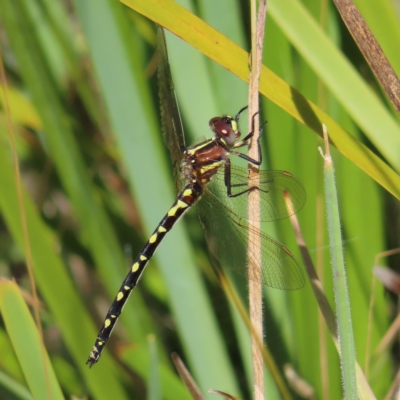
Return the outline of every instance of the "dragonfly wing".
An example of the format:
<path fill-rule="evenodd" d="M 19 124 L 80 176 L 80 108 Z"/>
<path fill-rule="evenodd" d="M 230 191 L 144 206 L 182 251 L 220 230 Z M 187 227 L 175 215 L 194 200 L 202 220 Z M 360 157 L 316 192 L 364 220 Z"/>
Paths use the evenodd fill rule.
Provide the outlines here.
<path fill-rule="evenodd" d="M 247 221 L 231 212 L 213 193 L 206 191 L 198 204 L 199 217 L 203 228 L 209 249 L 223 267 L 231 269 L 252 280 L 274 288 L 289 290 L 300 289 L 304 284 L 304 277 L 299 265 L 288 249 L 280 243 L 256 228 Z M 249 239 L 250 234 L 257 239 L 254 242 L 259 252 L 250 253 L 250 256 L 258 266 L 260 275 L 249 277 L 247 272 Z"/>
<path fill-rule="evenodd" d="M 259 176 L 249 179 L 249 170 L 231 165 L 231 191 L 232 197 L 227 197 L 227 188 L 225 182 L 225 174 L 222 168 L 215 176 L 209 186 L 209 190 L 213 192 L 218 198 L 223 198 L 223 202 L 237 215 L 243 218 L 247 219 L 248 209 L 248 197 L 245 192 L 250 188 L 259 191 L 261 196 L 260 215 L 260 221 L 274 221 L 286 218 L 291 215 L 296 213 L 304 206 L 306 199 L 306 192 L 301 182 L 293 175 L 285 171 L 260 171 Z M 290 196 L 291 204 L 286 203 L 287 194 Z"/>
<path fill-rule="evenodd" d="M 161 121 L 164 141 L 170 152 L 174 172 L 175 182 L 180 182 L 180 175 L 182 152 L 185 147 L 185 141 L 183 128 L 179 108 L 177 101 L 169 63 L 164 30 L 160 27 L 158 30 L 158 42 L 157 47 L 159 60 L 158 67 L 158 77 L 161 117 Z"/>

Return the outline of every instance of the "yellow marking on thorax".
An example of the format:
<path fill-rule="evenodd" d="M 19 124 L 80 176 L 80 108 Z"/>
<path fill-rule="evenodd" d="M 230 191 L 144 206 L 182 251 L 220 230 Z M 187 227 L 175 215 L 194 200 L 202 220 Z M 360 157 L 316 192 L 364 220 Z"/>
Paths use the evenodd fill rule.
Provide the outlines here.
<path fill-rule="evenodd" d="M 187 154 L 192 155 L 193 155 L 198 151 L 205 147 L 210 143 L 211 143 L 213 139 L 211 139 L 207 141 L 191 148 L 187 149 Z"/>
<path fill-rule="evenodd" d="M 171 208 L 168 212 L 168 216 L 175 216 L 176 212 L 180 209 L 183 209 L 188 207 L 188 204 L 180 200 L 178 200 L 177 204 Z"/>
<path fill-rule="evenodd" d="M 200 173 L 203 174 L 211 170 L 219 168 L 225 161 L 223 160 L 219 160 L 221 161 L 216 161 L 213 163 L 212 164 L 203 166 L 200 170 Z"/>

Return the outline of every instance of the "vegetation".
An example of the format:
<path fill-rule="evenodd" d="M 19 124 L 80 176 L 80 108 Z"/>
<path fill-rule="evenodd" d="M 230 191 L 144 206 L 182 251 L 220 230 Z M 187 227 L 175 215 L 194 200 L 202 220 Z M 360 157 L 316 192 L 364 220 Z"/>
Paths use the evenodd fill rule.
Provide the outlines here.
<path fill-rule="evenodd" d="M 204 238 L 195 211 L 186 216 L 165 240 L 135 289 L 99 362 L 90 370 L 85 363 L 107 310 L 126 273 L 129 264 L 173 202 L 175 194 L 170 157 L 162 139 L 156 72 L 156 22 L 177 35 L 167 34 L 170 62 L 188 144 L 210 134 L 206 124 L 212 116 L 235 113 L 247 103 L 248 56 L 249 44 L 248 4 L 243 1 L 180 1 L 186 10 L 170 0 L 124 0 L 125 5 L 113 0 L 82 1 L 0 0 L 1 53 L 7 79 L 7 97 L 0 95 L 0 276 L 16 281 L 0 280 L 0 397 L 5 399 L 56 398 L 68 397 L 106 399 L 150 398 L 181 399 L 191 398 L 171 363 L 170 352 L 178 352 L 206 398 L 208 389 L 221 390 L 244 399 L 252 397 L 249 334 L 235 306 L 221 288 L 208 259 Z M 307 203 L 298 216 L 305 239 L 330 302 L 334 308 L 329 250 L 324 207 L 323 160 L 319 152 L 323 122 L 328 128 L 335 168 L 357 360 L 377 399 L 385 397 L 391 385 L 394 366 L 389 347 L 375 351 L 390 326 L 391 305 L 380 283 L 372 286 L 374 257 L 379 253 L 395 245 L 397 200 L 400 196 L 400 129 L 398 117 L 355 44 L 332 3 L 316 1 L 281 0 L 268 2 L 263 71 L 260 84 L 262 120 L 268 119 L 262 138 L 263 168 L 292 171 L 303 183 L 307 192 Z M 343 394 L 339 356 L 319 311 L 310 283 L 293 293 L 265 288 L 265 348 L 269 348 L 282 376 L 290 367 L 315 390 L 317 398 L 340 399 Z M 400 72 L 400 29 L 391 1 L 356 1 L 357 5 L 396 71 Z M 264 230 L 287 245 L 301 263 L 301 256 L 288 220 L 262 226 Z M 280 398 L 275 376 L 266 371 L 266 398 Z M 12 143 L 13 136 L 22 180 L 24 205 L 19 201 Z M 243 304 L 247 303 L 247 281 L 232 276 Z M 43 348 L 40 330 L 36 330 L 26 304 L 38 312 L 43 330 Z M 40 302 L 36 303 L 27 268 L 31 264 Z M 300 383 L 296 378 L 284 379 L 286 385 Z M 295 398 L 301 389 L 289 389 Z M 29 235 L 24 234 L 24 219 Z"/>

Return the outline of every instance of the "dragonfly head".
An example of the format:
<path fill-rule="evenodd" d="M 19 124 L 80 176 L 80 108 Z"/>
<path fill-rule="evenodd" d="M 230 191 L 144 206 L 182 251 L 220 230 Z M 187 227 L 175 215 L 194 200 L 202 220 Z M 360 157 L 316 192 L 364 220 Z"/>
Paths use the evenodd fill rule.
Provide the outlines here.
<path fill-rule="evenodd" d="M 240 136 L 240 132 L 238 127 L 238 123 L 236 119 L 230 116 L 224 116 L 222 117 L 214 117 L 209 121 L 209 125 L 210 129 L 214 132 L 215 136 L 221 138 L 225 142 L 228 147 L 232 147 Z"/>
<path fill-rule="evenodd" d="M 245 106 L 239 111 L 235 117 L 227 116 L 220 117 L 216 117 L 212 118 L 209 122 L 210 129 L 215 133 L 215 137 L 218 137 L 223 140 L 228 147 L 233 147 L 236 141 L 239 139 L 241 134 L 238 125 L 240 114 L 248 108 L 248 106 Z"/>

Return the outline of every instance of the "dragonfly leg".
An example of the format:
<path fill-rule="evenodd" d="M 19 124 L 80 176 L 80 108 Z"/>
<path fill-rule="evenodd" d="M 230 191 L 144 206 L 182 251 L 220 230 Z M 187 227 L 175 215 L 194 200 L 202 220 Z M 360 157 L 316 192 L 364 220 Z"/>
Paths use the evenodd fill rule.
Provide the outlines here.
<path fill-rule="evenodd" d="M 266 120 L 261 126 L 259 130 L 259 136 L 257 139 L 257 143 L 259 158 L 259 160 L 256 160 L 244 154 L 237 152 L 230 152 L 230 154 L 241 157 L 242 158 L 256 166 L 260 166 L 262 162 L 262 155 L 260 141 L 261 135 L 263 131 L 263 127 L 267 122 Z M 254 121 L 255 117 L 259 114 L 259 110 L 252 116 L 252 128 L 251 130 L 244 139 L 234 145 L 233 148 L 239 148 L 248 145 L 249 140 L 254 136 Z M 238 122 L 239 118 L 241 112 L 245 110 L 248 106 L 242 108 L 236 116 L 234 121 Z"/>
<path fill-rule="evenodd" d="M 252 126 L 251 130 L 245 137 L 245 138 L 240 141 L 241 142 L 236 143 L 234 147 L 240 147 L 244 145 L 244 143 L 248 141 L 254 134 L 254 121 L 255 117 L 259 114 L 259 111 L 257 111 L 252 117 Z M 235 121 L 238 123 L 241 112 L 248 108 L 248 106 L 247 106 L 243 108 L 239 111 L 239 112 L 235 117 Z"/>
<path fill-rule="evenodd" d="M 259 143 L 260 137 L 257 141 L 259 157 L 259 160 L 254 159 L 250 157 L 245 154 L 239 152 L 231 151 L 228 153 L 231 155 L 237 156 L 243 159 L 256 166 L 260 166 L 262 162 L 262 156 L 260 142 Z"/>
<path fill-rule="evenodd" d="M 231 164 L 229 159 L 228 159 L 225 164 L 224 175 L 224 182 L 227 189 L 227 196 L 231 198 L 236 197 L 254 190 L 260 190 L 259 186 L 249 187 L 247 183 L 237 184 L 232 184 L 231 177 Z M 232 193 L 232 189 L 233 187 L 237 189 L 238 188 L 243 188 L 243 190 L 241 190 L 237 193 Z"/>

